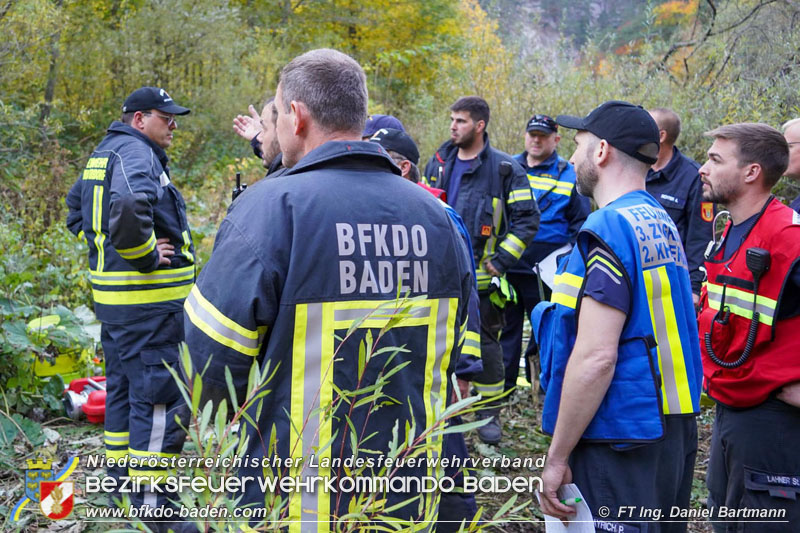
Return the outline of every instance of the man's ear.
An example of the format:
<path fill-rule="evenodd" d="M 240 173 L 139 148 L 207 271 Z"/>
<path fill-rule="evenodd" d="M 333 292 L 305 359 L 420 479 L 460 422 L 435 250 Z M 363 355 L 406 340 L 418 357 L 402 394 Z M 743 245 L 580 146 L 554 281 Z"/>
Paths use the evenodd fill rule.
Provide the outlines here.
<path fill-rule="evenodd" d="M 759 177 L 763 177 L 763 170 L 760 164 L 756 163 L 750 163 L 747 167 L 744 180 L 747 184 L 755 182 Z"/>
<path fill-rule="evenodd" d="M 485 121 L 481 120 L 480 120 L 475 123 L 475 128 L 478 133 L 482 133 L 485 131 L 486 123 Z"/>
<path fill-rule="evenodd" d="M 601 139 L 597 144 L 592 155 L 595 159 L 595 163 L 599 166 L 605 165 L 609 161 L 610 151 L 610 145 L 605 139 Z"/>
<path fill-rule="evenodd" d="M 298 136 L 307 129 L 310 119 L 310 115 L 307 106 L 302 102 L 292 100 L 290 104 L 290 111 L 294 135 Z"/>

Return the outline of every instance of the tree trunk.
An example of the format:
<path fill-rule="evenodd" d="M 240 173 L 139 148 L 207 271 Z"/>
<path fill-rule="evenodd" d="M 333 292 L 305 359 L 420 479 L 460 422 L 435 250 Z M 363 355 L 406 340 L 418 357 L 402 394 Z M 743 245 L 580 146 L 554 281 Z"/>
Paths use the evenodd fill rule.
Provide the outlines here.
<path fill-rule="evenodd" d="M 45 89 L 44 101 L 41 107 L 40 118 L 40 123 L 44 124 L 44 122 L 49 116 L 51 110 L 57 78 L 58 70 L 58 61 L 60 53 L 59 45 L 60 41 L 61 30 L 60 28 L 51 36 L 50 49 L 50 63 L 47 81 Z M 57 0 L 56 5 L 59 10 L 62 8 L 63 0 Z"/>

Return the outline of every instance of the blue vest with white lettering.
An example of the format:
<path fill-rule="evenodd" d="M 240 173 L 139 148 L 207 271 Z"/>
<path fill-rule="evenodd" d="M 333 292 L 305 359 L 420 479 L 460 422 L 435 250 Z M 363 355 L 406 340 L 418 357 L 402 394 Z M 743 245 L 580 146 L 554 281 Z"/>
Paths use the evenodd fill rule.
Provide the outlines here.
<path fill-rule="evenodd" d="M 589 249 L 591 236 L 598 239 L 613 253 L 631 293 L 631 305 L 620 339 L 614 376 L 601 404 L 583 435 L 584 440 L 624 443 L 646 442 L 660 439 L 664 433 L 664 415 L 698 413 L 702 375 L 696 322 L 685 255 L 678 232 L 669 216 L 652 196 L 644 191 L 634 191 L 619 198 L 589 216 L 578 236 L 577 244 L 568 259 L 560 265 L 551 301 L 538 304 L 532 313 L 533 331 L 540 349 L 542 386 L 546 391 L 542 423 L 544 432 L 552 434 L 555 428 L 565 369 L 576 338 L 578 316 L 588 268 L 603 268 L 603 258 Z"/>

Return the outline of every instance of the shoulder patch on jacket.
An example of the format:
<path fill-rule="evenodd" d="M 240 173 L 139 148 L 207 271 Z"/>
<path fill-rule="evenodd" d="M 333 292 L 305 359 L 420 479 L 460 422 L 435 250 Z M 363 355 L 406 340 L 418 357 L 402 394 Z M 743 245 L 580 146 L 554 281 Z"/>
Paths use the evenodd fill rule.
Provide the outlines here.
<path fill-rule="evenodd" d="M 710 222 L 713 220 L 713 202 L 701 202 L 701 216 L 703 221 Z"/>

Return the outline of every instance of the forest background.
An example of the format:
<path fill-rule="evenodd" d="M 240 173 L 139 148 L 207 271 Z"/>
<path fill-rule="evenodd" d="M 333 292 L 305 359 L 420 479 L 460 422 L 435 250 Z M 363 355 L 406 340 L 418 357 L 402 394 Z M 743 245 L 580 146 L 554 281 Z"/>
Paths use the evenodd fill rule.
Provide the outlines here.
<path fill-rule="evenodd" d="M 701 162 L 710 143 L 703 132 L 723 123 L 758 120 L 776 127 L 800 114 L 800 2 L 792 0 L 571 0 L 206 0 L 1 0 L 0 9 L 0 359 L 0 468 L 20 468 L 13 437 L 60 409 L 60 383 L 40 379 L 31 370 L 31 354 L 43 360 L 70 349 L 92 349 L 96 343 L 84 247 L 64 228 L 64 197 L 111 121 L 118 118 L 124 97 L 142 84 L 163 87 L 193 113 L 180 119 L 170 154 L 173 179 L 186 197 L 200 264 L 209 256 L 216 230 L 226 210 L 237 171 L 251 184 L 264 174 L 248 144 L 232 132 L 232 118 L 253 103 L 257 109 L 274 92 L 280 68 L 295 55 L 316 47 L 333 47 L 354 56 L 367 71 L 371 112 L 397 115 L 420 146 L 422 165 L 449 133 L 449 106 L 459 95 L 476 94 L 488 100 L 493 114 L 488 129 L 493 146 L 514 154 L 523 150 L 524 125 L 532 113 L 584 115 L 606 99 L 623 99 L 649 107 L 672 107 L 682 118 L 681 151 Z M 61 327 L 34 332 L 25 324 L 48 313 L 59 315 Z M 775 192 L 784 200 L 795 198 L 797 186 L 782 180 Z M 568 158 L 574 145 L 566 132 L 559 151 Z"/>

